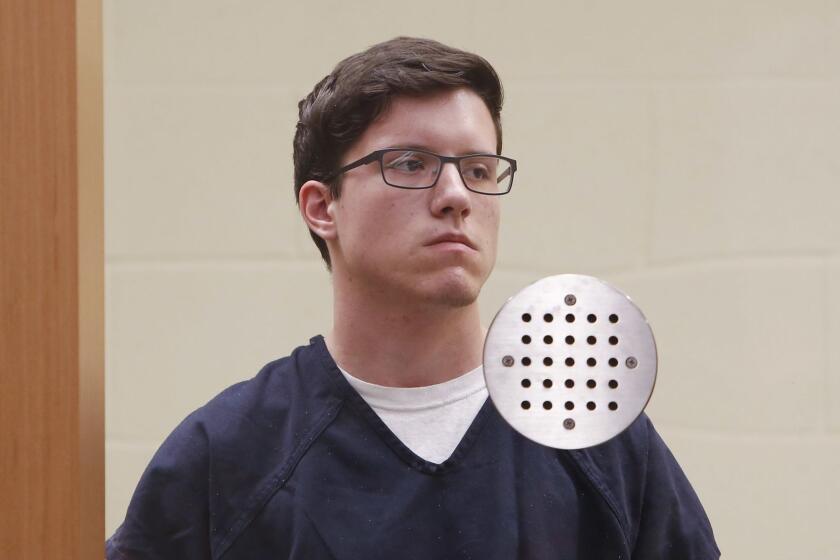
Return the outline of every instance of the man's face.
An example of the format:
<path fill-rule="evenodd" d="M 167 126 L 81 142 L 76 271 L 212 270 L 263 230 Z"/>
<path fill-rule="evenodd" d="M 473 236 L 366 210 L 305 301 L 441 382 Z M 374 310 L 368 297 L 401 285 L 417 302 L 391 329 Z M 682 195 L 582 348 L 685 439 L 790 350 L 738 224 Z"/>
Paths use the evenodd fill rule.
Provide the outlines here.
<path fill-rule="evenodd" d="M 335 220 L 337 237 L 330 242 L 334 271 L 377 297 L 404 304 L 420 302 L 427 305 L 464 306 L 474 302 L 495 261 L 499 220 L 499 197 L 475 193 L 466 189 L 454 164 L 444 164 L 436 185 L 431 189 L 411 190 L 394 188 L 384 184 L 378 161 L 349 171 L 343 176 L 341 197 L 329 204 Z M 490 112 L 479 96 L 469 89 L 458 89 L 421 97 L 395 97 L 385 112 L 372 123 L 343 159 L 343 165 L 382 148 L 415 148 L 450 156 L 478 153 L 495 153 L 496 133 Z M 445 240 L 462 235 L 465 242 Z"/>

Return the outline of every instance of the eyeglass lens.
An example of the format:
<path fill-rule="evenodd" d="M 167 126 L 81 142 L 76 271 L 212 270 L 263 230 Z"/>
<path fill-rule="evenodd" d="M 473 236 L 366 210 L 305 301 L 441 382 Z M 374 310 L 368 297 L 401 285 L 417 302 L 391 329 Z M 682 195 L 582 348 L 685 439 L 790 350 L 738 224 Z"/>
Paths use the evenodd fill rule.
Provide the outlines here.
<path fill-rule="evenodd" d="M 386 182 L 391 185 L 406 188 L 428 188 L 434 184 L 441 169 L 442 162 L 435 154 L 406 150 L 385 152 L 382 158 L 382 171 Z M 460 159 L 460 173 L 469 189 L 483 193 L 492 194 L 508 192 L 512 178 L 510 162 L 493 156 L 476 156 Z"/>

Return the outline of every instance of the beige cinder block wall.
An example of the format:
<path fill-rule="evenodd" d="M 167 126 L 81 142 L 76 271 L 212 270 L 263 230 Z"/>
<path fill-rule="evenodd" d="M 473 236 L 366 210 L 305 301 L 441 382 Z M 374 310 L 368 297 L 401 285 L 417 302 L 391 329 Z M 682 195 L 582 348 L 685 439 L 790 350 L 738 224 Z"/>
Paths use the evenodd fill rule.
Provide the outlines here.
<path fill-rule="evenodd" d="M 495 64 L 506 85 L 505 152 L 521 161 L 515 192 L 505 202 L 499 263 L 481 299 L 487 323 L 507 296 L 542 276 L 566 271 L 600 275 L 630 294 L 649 316 L 660 348 L 660 376 L 649 412 L 703 499 L 726 558 L 836 558 L 840 535 L 836 528 L 840 481 L 840 55 L 840 4 L 822 1 L 714 2 L 428 2 L 405 5 L 370 1 L 317 3 L 188 1 L 117 2 L 105 1 L 107 270 L 107 531 L 116 529 L 142 469 L 167 433 L 186 415 L 229 384 L 253 376 L 259 367 L 328 328 L 331 318 L 329 280 L 293 205 L 291 151 L 297 101 L 343 56 L 398 34 L 429 36 L 482 54 Z"/>

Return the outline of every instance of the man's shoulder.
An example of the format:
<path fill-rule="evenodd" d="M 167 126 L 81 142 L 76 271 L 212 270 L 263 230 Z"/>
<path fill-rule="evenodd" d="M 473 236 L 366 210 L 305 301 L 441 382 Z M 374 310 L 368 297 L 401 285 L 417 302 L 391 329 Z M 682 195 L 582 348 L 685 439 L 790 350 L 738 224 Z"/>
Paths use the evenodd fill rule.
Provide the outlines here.
<path fill-rule="evenodd" d="M 108 544 L 115 556 L 118 549 L 141 556 L 154 547 L 172 546 L 172 557 L 180 557 L 176 551 L 200 540 L 202 534 L 211 536 L 209 547 L 222 551 L 242 530 L 261 506 L 285 481 L 303 454 L 336 415 L 342 401 L 341 393 L 333 384 L 337 374 L 328 370 L 334 367 L 320 338 L 315 338 L 310 345 L 297 348 L 291 355 L 269 362 L 252 379 L 230 386 L 182 421 L 161 445 L 142 476 L 128 510 L 125 522 Z M 165 536 L 173 534 L 182 535 L 178 540 Z"/>
<path fill-rule="evenodd" d="M 578 461 L 598 470 L 598 475 L 620 478 L 625 478 L 643 471 L 649 451 L 651 432 L 653 428 L 652 422 L 646 414 L 642 413 L 630 426 L 618 435 L 599 445 L 575 451 L 572 454 Z"/>
<path fill-rule="evenodd" d="M 158 456 L 174 453 L 185 468 L 200 461 L 202 470 L 208 468 L 211 479 L 222 483 L 232 476 L 238 484 L 257 484 L 280 465 L 286 465 L 290 459 L 303 453 L 337 413 L 343 399 L 337 373 L 328 371 L 334 366 L 321 339 L 316 336 L 309 345 L 296 348 L 290 355 L 269 362 L 252 378 L 228 387 L 187 417 L 172 433 L 159 451 Z"/>
<path fill-rule="evenodd" d="M 654 427 L 649 417 L 643 413 L 621 434 L 600 445 L 569 453 L 593 487 L 600 493 L 624 529 L 630 548 L 643 557 L 659 557 L 663 546 L 673 547 L 673 551 L 684 550 L 684 558 L 716 558 L 719 554 L 708 518 L 694 490 L 677 461 Z"/>
<path fill-rule="evenodd" d="M 189 424 L 199 424 L 213 436 L 235 435 L 241 428 L 249 433 L 265 431 L 270 434 L 282 428 L 284 423 L 300 420 L 308 421 L 322 409 L 341 400 L 341 386 L 336 382 L 337 376 L 328 370 L 333 366 L 320 337 L 315 337 L 309 345 L 297 347 L 290 355 L 272 361 L 263 366 L 253 378 L 231 385 L 194 412 L 184 421 Z"/>
<path fill-rule="evenodd" d="M 629 427 L 620 434 L 601 444 L 583 449 L 570 451 L 569 455 L 590 484 L 601 496 L 607 504 L 628 536 L 632 535 L 635 516 L 638 512 L 642 501 L 646 480 L 647 460 L 649 452 L 651 421 L 643 412 Z"/>

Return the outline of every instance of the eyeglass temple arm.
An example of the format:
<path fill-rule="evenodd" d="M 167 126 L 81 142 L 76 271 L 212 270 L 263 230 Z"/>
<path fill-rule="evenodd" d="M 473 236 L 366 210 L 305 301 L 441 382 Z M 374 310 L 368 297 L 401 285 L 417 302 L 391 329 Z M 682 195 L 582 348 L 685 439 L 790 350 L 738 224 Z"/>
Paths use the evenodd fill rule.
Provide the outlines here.
<path fill-rule="evenodd" d="M 326 177 L 323 181 L 327 182 L 348 171 L 357 167 L 368 164 L 378 159 L 381 151 L 376 151 L 337 170 Z"/>
<path fill-rule="evenodd" d="M 512 167 L 508 167 L 497 179 L 497 183 L 499 183 L 510 176 L 513 168 Z"/>

